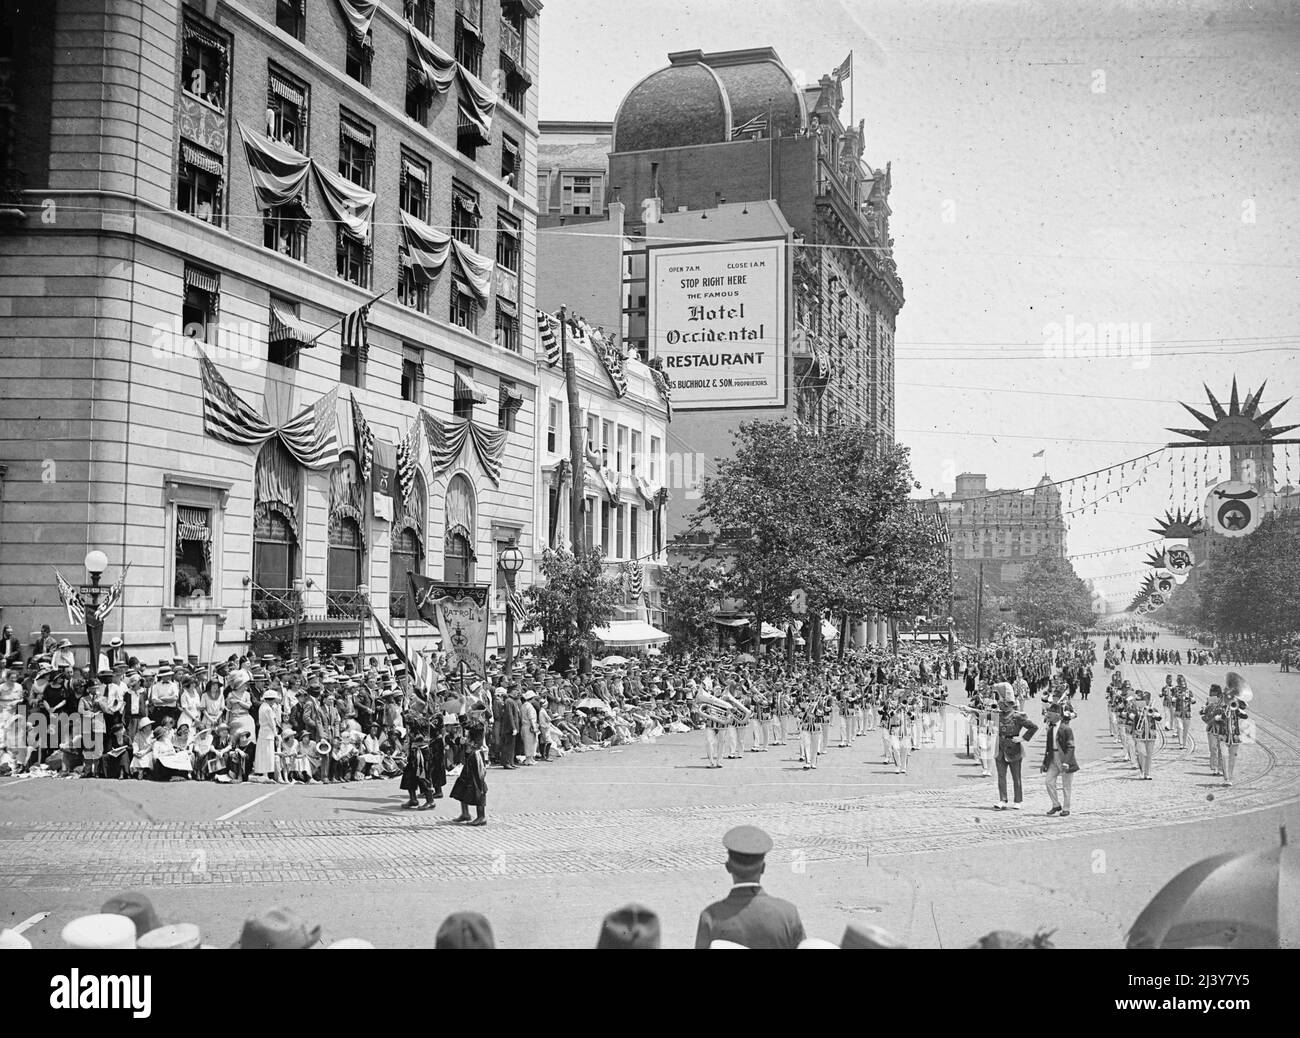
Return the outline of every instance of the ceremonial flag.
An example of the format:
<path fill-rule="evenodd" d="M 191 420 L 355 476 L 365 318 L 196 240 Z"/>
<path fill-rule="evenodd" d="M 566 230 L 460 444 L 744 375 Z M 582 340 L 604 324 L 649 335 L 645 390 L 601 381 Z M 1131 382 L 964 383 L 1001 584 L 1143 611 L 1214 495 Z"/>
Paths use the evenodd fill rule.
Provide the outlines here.
<path fill-rule="evenodd" d="M 105 620 L 112 609 L 121 599 L 124 586 L 124 580 L 131 563 L 127 562 L 123 568 L 118 579 L 110 588 L 105 596 L 96 609 L 95 618 L 101 623 Z"/>
<path fill-rule="evenodd" d="M 274 427 L 238 397 L 206 354 L 200 352 L 204 414 L 204 432 L 226 442 L 248 446 L 258 446 L 274 433 Z"/>
<path fill-rule="evenodd" d="M 1037 451 L 1032 455 L 1035 458 L 1045 457 L 1045 449 Z"/>
<path fill-rule="evenodd" d="M 832 77 L 838 81 L 842 81 L 852 75 L 852 61 L 853 55 L 851 50 L 849 54 L 846 58 L 832 73 Z"/>
<path fill-rule="evenodd" d="M 73 625 L 81 625 L 85 623 L 85 611 L 80 599 L 78 591 L 55 569 L 57 583 L 59 595 L 66 609 L 69 623 Z"/>
<path fill-rule="evenodd" d="M 512 588 L 506 588 L 506 605 L 516 623 L 527 624 L 531 619 L 531 612 L 528 608 L 520 592 Z"/>
<path fill-rule="evenodd" d="M 367 304 L 344 316 L 341 326 L 341 344 L 344 350 L 354 350 L 360 361 L 365 362 L 368 358 L 368 312 L 371 304 Z"/>
<path fill-rule="evenodd" d="M 397 446 L 396 451 L 398 486 L 403 504 L 408 503 L 414 487 L 415 477 L 418 466 L 418 450 L 421 422 L 417 421 L 412 426 L 408 433 Z"/>
<path fill-rule="evenodd" d="M 744 135 L 751 133 L 756 133 L 760 134 L 766 132 L 768 125 L 767 117 L 763 115 L 757 115 L 733 128 L 731 139 L 735 140 Z"/>
<path fill-rule="evenodd" d="M 556 332 L 556 320 L 542 310 L 538 308 L 537 316 L 539 344 L 542 348 L 548 363 L 552 366 L 559 364 L 561 357 L 561 347 Z"/>
<path fill-rule="evenodd" d="M 354 395 L 350 396 L 356 447 L 360 463 L 360 471 L 362 482 L 369 482 L 374 454 L 375 436 L 365 419 L 360 407 L 356 400 Z"/>
<path fill-rule="evenodd" d="M 338 462 L 337 405 L 338 386 L 336 386 L 312 405 L 306 408 L 277 431 L 282 442 L 298 462 L 308 469 L 320 469 L 332 466 Z"/>
<path fill-rule="evenodd" d="M 463 662 L 469 671 L 481 677 L 485 677 L 486 646 L 488 622 L 488 587 L 484 585 L 454 585 L 435 582 L 412 572 L 409 576 L 412 598 L 420 618 L 438 628 L 442 641 L 442 646 L 453 666 Z"/>
<path fill-rule="evenodd" d="M 419 674 L 408 659 L 401 646 L 395 634 L 379 617 L 371 607 L 371 614 L 384 644 L 388 655 L 400 663 L 419 685 Z M 428 684 L 420 687 L 429 688 Z M 426 661 L 424 665 L 428 666 Z"/>
<path fill-rule="evenodd" d="M 396 479 L 396 459 L 394 446 L 386 441 L 380 440 L 375 443 L 373 491 L 373 509 L 376 516 L 391 522 L 393 515 L 393 502 Z"/>

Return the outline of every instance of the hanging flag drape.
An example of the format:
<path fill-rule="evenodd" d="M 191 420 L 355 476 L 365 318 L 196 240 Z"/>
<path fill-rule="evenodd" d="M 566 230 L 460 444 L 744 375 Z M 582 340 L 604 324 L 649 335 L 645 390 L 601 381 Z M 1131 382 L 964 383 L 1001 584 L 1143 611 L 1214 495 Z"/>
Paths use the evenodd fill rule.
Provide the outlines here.
<path fill-rule="evenodd" d="M 491 482 L 499 487 L 506 439 L 506 431 L 462 418 L 453 418 L 443 423 L 422 409 L 421 415 L 428 444 L 433 471 L 436 476 L 454 466 L 468 438 L 481 466 Z"/>
<path fill-rule="evenodd" d="M 664 401 L 667 412 L 667 420 L 672 421 L 671 383 L 663 369 L 661 358 L 656 357 L 649 364 L 652 380 L 658 392 Z"/>
<path fill-rule="evenodd" d="M 410 73 L 416 84 L 431 94 L 443 93 L 449 90 L 457 73 L 457 64 L 454 58 L 444 52 L 430 39 L 413 26 L 408 24 L 408 33 L 416 61 Z"/>
<path fill-rule="evenodd" d="M 537 309 L 537 323 L 539 342 L 548 363 L 552 366 L 559 364 L 561 357 L 561 347 L 558 335 L 558 321 L 543 310 Z"/>
<path fill-rule="evenodd" d="M 463 243 L 453 239 L 451 245 L 461 270 L 465 275 L 474 294 L 482 304 L 486 305 L 491 292 L 494 261 L 479 254 Z"/>
<path fill-rule="evenodd" d="M 338 455 L 337 420 L 337 387 L 278 428 L 259 416 L 237 396 L 206 355 L 200 353 L 204 398 L 204 432 L 218 440 L 244 446 L 259 446 L 273 435 L 277 436 L 296 461 L 309 468 L 320 469 L 336 463 Z"/>
<path fill-rule="evenodd" d="M 375 437 L 354 395 L 350 395 L 351 408 L 357 454 L 359 459 L 360 473 L 363 483 L 369 483 L 374 455 Z"/>
<path fill-rule="evenodd" d="M 312 159 L 312 163 L 321 191 L 321 198 L 333 221 L 349 234 L 366 245 L 370 243 L 373 212 L 377 194 L 361 187 Z"/>
<path fill-rule="evenodd" d="M 426 282 L 433 280 L 446 262 L 451 250 L 451 237 L 399 209 L 398 215 L 401 223 L 403 239 L 410 265 L 415 274 Z"/>
<path fill-rule="evenodd" d="M 491 121 L 498 100 L 488 88 L 475 77 L 462 65 L 456 64 L 457 78 L 461 86 L 460 110 L 474 125 L 481 134 L 484 141 L 490 140 Z"/>
<path fill-rule="evenodd" d="M 177 507 L 177 541 L 196 541 L 200 543 L 206 559 L 211 563 L 211 531 L 208 524 L 208 512 L 204 509 L 182 506 Z"/>
<path fill-rule="evenodd" d="M 67 612 L 68 620 L 70 625 L 79 626 L 85 624 L 85 610 L 80 600 L 79 591 L 67 581 L 59 571 L 55 569 L 56 578 L 59 596 Z"/>
<path fill-rule="evenodd" d="M 377 0 L 339 0 L 339 5 L 352 36 L 360 42 L 364 42 L 370 30 L 372 20 L 378 5 Z"/>
<path fill-rule="evenodd" d="M 288 145 L 247 129 L 236 122 L 243 142 L 258 208 L 263 210 L 277 207 L 292 201 L 302 202 L 311 163 L 309 158 Z"/>

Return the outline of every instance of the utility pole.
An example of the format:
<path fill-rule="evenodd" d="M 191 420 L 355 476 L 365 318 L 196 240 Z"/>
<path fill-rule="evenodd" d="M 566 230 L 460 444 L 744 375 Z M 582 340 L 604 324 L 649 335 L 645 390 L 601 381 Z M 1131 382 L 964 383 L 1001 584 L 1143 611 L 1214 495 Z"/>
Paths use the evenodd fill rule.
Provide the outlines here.
<path fill-rule="evenodd" d="M 582 513 L 585 483 L 585 459 L 582 440 L 583 434 L 575 359 L 567 347 L 567 308 L 562 306 L 559 311 L 562 356 L 564 366 L 570 430 L 571 492 L 570 509 L 571 543 L 575 558 L 584 547 Z"/>
<path fill-rule="evenodd" d="M 980 561 L 978 569 L 977 600 L 976 611 L 976 646 L 977 650 L 981 647 L 982 631 L 982 602 L 983 580 L 983 563 Z"/>

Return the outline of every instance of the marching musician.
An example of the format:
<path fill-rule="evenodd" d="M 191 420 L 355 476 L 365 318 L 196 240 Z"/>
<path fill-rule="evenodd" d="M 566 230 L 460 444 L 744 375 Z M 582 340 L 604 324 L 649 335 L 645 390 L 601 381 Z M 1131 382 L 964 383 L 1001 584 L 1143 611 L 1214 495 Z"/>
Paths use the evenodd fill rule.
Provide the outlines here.
<path fill-rule="evenodd" d="M 1154 754 L 1161 717 L 1159 712 L 1151 702 L 1149 691 L 1143 690 L 1132 702 L 1129 712 L 1130 721 L 1138 767 L 1144 780 L 1150 780 Z"/>
<path fill-rule="evenodd" d="M 771 715 L 770 698 L 756 683 L 751 696 L 752 717 L 750 723 L 753 727 L 751 752 L 757 752 L 766 751 L 768 747 L 768 738 Z"/>
<path fill-rule="evenodd" d="M 809 688 L 805 694 L 799 719 L 801 754 L 804 770 L 815 769 L 820 734 L 822 725 L 821 720 L 822 712 L 819 698 L 814 688 Z"/>
<path fill-rule="evenodd" d="M 838 707 L 840 716 L 840 741 L 837 745 L 841 748 L 850 747 L 857 733 L 856 727 L 858 708 L 858 697 L 856 689 L 851 679 L 843 679 L 839 689 Z"/>
<path fill-rule="evenodd" d="M 1180 748 L 1187 748 L 1191 740 L 1190 729 L 1192 718 L 1193 696 L 1186 683 L 1185 677 L 1181 674 L 1177 677 L 1172 696 L 1172 703 L 1177 735 Z"/>
<path fill-rule="evenodd" d="M 720 757 L 722 748 L 721 744 L 728 724 L 728 714 L 713 702 L 714 698 L 707 688 L 695 685 L 694 679 L 690 679 L 690 685 L 696 689 L 693 699 L 705 723 L 707 768 L 722 768 Z"/>

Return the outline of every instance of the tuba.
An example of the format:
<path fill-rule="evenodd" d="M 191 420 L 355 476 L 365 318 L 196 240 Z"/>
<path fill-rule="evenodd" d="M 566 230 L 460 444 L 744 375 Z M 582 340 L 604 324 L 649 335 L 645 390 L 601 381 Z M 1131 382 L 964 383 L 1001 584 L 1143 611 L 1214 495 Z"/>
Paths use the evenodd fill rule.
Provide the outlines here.
<path fill-rule="evenodd" d="M 329 741 L 323 739 L 318 741 L 315 748 L 318 754 L 323 757 L 327 757 L 331 753 L 332 747 Z"/>
<path fill-rule="evenodd" d="M 724 725 L 728 725 L 748 715 L 748 711 L 730 696 L 719 696 L 702 689 L 695 697 L 694 704 L 707 721 Z"/>

